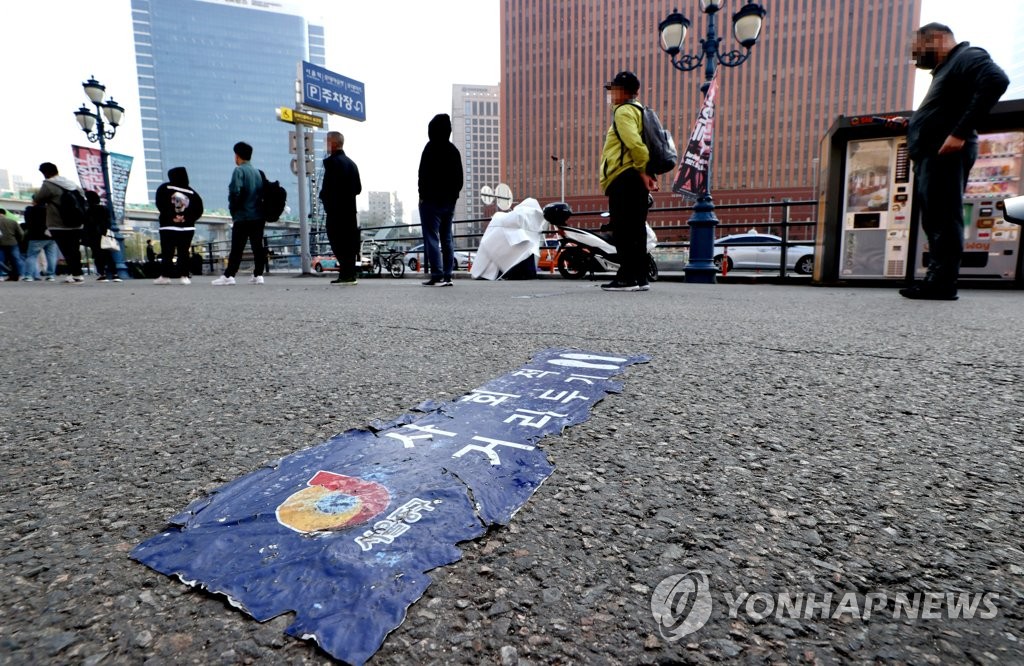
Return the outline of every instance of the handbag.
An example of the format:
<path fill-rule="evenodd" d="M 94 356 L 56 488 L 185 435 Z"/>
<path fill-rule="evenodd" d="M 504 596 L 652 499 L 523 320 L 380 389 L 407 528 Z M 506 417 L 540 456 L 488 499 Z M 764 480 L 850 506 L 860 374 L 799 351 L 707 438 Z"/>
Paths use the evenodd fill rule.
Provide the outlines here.
<path fill-rule="evenodd" d="M 112 231 L 108 231 L 100 237 L 100 244 L 99 242 L 100 249 L 105 250 L 116 251 L 120 249 L 119 244 Z"/>

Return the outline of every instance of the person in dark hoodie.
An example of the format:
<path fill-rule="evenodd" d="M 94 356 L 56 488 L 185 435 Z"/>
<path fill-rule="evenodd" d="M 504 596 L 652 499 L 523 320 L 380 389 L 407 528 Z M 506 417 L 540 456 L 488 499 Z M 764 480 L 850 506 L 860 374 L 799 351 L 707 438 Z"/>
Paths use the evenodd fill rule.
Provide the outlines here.
<path fill-rule="evenodd" d="M 924 281 L 899 291 L 902 296 L 910 299 L 957 300 L 957 283 L 964 243 L 963 197 L 969 173 L 978 155 L 977 127 L 1008 87 L 1009 79 L 1000 67 L 994 63 L 987 52 L 966 42 L 957 43 L 950 28 L 940 23 L 928 23 L 917 30 L 912 49 L 916 67 L 932 71 L 932 81 L 926 96 L 910 119 L 907 138 L 909 156 L 913 162 L 915 181 L 915 203 L 920 211 L 921 225 L 928 239 L 928 266 Z"/>
<path fill-rule="evenodd" d="M 358 166 L 343 152 L 344 138 L 340 132 L 332 131 L 327 134 L 325 141 L 328 156 L 322 161 L 324 166 L 322 187 L 319 196 L 323 204 L 326 217 L 326 229 L 329 241 L 339 266 L 339 275 L 332 283 L 342 285 L 356 285 L 356 258 L 360 250 L 360 232 L 357 215 L 356 196 L 361 193 L 361 184 Z"/>
<path fill-rule="evenodd" d="M 437 114 L 428 123 L 428 141 L 422 153 L 418 173 L 419 208 L 426 260 L 430 270 L 430 279 L 421 284 L 425 286 L 452 286 L 454 263 L 454 246 L 452 228 L 455 206 L 463 185 L 462 157 L 459 151 L 449 139 L 452 129 L 450 117 L 446 114 Z"/>
<path fill-rule="evenodd" d="M 99 193 L 89 190 L 84 193 L 88 205 L 85 223 L 82 236 L 83 244 L 91 250 L 99 282 L 119 282 L 123 280 L 117 276 L 116 265 L 112 251 L 103 249 L 101 245 L 101 238 L 111 229 L 110 212 L 108 207 L 102 203 Z"/>
<path fill-rule="evenodd" d="M 195 223 L 202 216 L 204 209 L 201 197 L 189 184 L 188 174 L 185 167 L 173 167 L 168 172 L 168 181 L 159 186 L 155 195 L 155 202 L 159 212 L 159 228 L 161 247 L 161 265 L 160 276 L 154 280 L 154 284 L 163 285 L 172 284 L 172 278 L 177 278 L 182 285 L 191 284 L 190 276 L 190 249 L 195 230 Z M 176 254 L 177 263 L 173 262 Z"/>

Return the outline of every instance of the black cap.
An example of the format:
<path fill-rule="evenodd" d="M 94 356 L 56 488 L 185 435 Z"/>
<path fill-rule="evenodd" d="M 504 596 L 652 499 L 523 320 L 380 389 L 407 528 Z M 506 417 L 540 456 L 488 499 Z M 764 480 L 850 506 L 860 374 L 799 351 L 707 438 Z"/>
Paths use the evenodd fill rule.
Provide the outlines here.
<path fill-rule="evenodd" d="M 610 89 L 614 86 L 619 87 L 631 94 L 637 93 L 641 84 L 635 74 L 629 71 L 621 71 L 611 81 L 605 84 L 605 89 Z"/>

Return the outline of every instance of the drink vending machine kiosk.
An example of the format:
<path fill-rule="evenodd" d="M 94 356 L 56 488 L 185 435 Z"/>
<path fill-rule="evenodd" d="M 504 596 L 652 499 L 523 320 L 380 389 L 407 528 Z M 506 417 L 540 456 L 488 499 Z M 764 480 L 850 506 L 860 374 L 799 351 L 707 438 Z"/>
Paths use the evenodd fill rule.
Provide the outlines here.
<path fill-rule="evenodd" d="M 822 140 L 818 192 L 819 201 L 814 281 L 818 283 L 889 283 L 901 285 L 913 277 L 923 277 L 927 266 L 927 239 L 920 227 L 914 199 L 912 165 L 908 156 L 905 128 L 891 121 L 895 118 L 910 118 L 910 111 L 838 118 Z M 979 156 L 971 172 L 965 195 L 965 250 L 961 273 L 961 280 L 1021 285 L 1021 228 L 1002 219 L 998 206 L 1003 199 L 1024 193 L 1022 186 L 1022 163 L 1024 159 L 1024 99 L 998 103 L 979 131 Z"/>

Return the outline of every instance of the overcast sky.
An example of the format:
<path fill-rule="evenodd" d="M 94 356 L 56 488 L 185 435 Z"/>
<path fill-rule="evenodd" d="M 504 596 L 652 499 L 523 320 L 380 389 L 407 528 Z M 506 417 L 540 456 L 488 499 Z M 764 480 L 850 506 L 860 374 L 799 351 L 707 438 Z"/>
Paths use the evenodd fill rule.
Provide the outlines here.
<path fill-rule="evenodd" d="M 359 165 L 365 191 L 397 191 L 404 204 L 407 221 L 416 203 L 416 171 L 429 119 L 437 112 L 450 112 L 452 84 L 498 84 L 500 75 L 499 0 L 298 0 L 312 20 L 322 16 L 327 35 L 327 68 L 365 83 L 368 120 L 362 123 L 335 116 L 329 126 L 346 135 L 346 151 Z M 136 157 L 128 192 L 128 202 L 146 201 L 146 194 L 130 0 L 15 0 L 4 5 L 4 33 L 0 43 L 0 62 L 4 63 L 9 92 L 0 108 L 0 166 L 35 183 L 41 178 L 36 168 L 41 161 L 54 161 L 64 174 L 75 175 L 69 145 L 87 143 L 72 114 L 86 99 L 80 83 L 93 74 L 126 110 L 122 127 L 108 149 Z M 923 21 L 939 20 L 952 26 L 957 37 L 985 47 L 1007 68 L 1012 38 L 1021 31 L 1007 16 L 1023 19 L 1019 0 L 989 0 L 973 3 L 962 0 L 924 0 Z M 225 184 L 233 164 L 229 155 L 225 161 Z M 772 29 L 770 12 L 765 30 Z M 926 74 L 918 87 L 927 86 Z M 359 208 L 367 207 L 364 194 Z M 771 0 L 763 2 L 771 10 Z"/>

